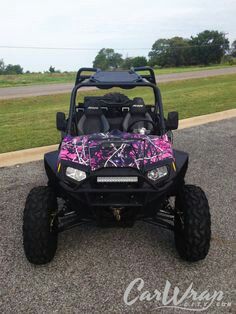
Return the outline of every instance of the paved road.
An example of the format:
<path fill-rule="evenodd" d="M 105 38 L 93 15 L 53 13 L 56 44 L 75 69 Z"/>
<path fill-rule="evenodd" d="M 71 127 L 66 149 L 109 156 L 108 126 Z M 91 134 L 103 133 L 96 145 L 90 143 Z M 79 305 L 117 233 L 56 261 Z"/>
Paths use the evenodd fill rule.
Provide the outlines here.
<path fill-rule="evenodd" d="M 18 87 L 0 88 L 0 99 L 8 99 L 20 97 L 27 97 L 44 95 L 48 95 L 66 93 L 71 91 L 73 84 L 69 83 L 64 84 L 60 84 L 38 85 Z M 212 76 L 228 74 L 236 74 L 236 67 L 230 67 L 222 69 L 217 69 L 198 71 L 188 72 L 182 73 L 164 74 L 157 77 L 157 82 L 167 82 L 179 80 L 183 80 L 197 78 L 202 78 Z"/>
<path fill-rule="evenodd" d="M 187 181 L 201 186 L 207 193 L 211 208 L 213 237 L 209 255 L 204 261 L 190 265 L 180 260 L 175 250 L 172 232 L 139 222 L 132 229 L 100 229 L 90 226 L 85 226 L 62 233 L 59 237 L 59 246 L 55 259 L 48 265 L 35 267 L 28 263 L 23 254 L 21 229 L 22 221 L 22 213 L 26 196 L 30 189 L 35 186 L 45 184 L 46 180 L 42 162 L 35 162 L 15 167 L 0 169 L 0 212 L 1 216 L 0 233 L 0 294 L 0 313 L 7 313 L 159 313 L 185 313 L 185 311 L 174 311 L 173 309 L 153 310 L 157 305 L 155 301 L 145 302 L 138 301 L 130 307 L 124 304 L 123 295 L 127 286 L 134 278 L 141 277 L 145 282 L 145 289 L 151 291 L 155 289 L 162 291 L 166 280 L 170 281 L 173 286 L 177 285 L 183 292 L 193 281 L 193 288 L 199 293 L 207 289 L 211 292 L 223 290 L 225 302 L 232 302 L 234 296 L 232 292 L 235 287 L 235 198 L 235 166 L 236 155 L 235 151 L 236 137 L 236 118 L 232 119 L 179 131 L 176 135 L 175 146 L 190 152 L 190 164 Z M 235 308 L 230 307 L 224 308 L 213 305 L 205 313 L 235 313 Z"/>

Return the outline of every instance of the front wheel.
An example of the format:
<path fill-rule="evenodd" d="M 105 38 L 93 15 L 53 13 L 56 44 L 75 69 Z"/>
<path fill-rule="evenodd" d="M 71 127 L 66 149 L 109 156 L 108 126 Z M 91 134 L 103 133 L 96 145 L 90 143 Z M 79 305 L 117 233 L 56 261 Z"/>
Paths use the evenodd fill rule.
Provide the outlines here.
<path fill-rule="evenodd" d="M 37 264 L 44 264 L 50 262 L 53 258 L 55 254 L 57 247 L 57 229 L 58 221 L 56 216 L 57 208 L 57 200 L 54 192 L 52 188 L 48 187 L 36 187 L 31 190 L 27 198 L 24 211 L 23 222 L 23 243 L 25 254 L 30 263 Z"/>
<path fill-rule="evenodd" d="M 192 185 L 184 185 L 176 197 L 175 210 L 174 226 L 175 242 L 177 250 L 179 254 L 183 259 L 191 262 L 198 261 L 205 258 L 208 253 L 210 245 L 211 231 L 211 223 L 209 207 L 208 201 L 203 190 L 199 187 Z"/>

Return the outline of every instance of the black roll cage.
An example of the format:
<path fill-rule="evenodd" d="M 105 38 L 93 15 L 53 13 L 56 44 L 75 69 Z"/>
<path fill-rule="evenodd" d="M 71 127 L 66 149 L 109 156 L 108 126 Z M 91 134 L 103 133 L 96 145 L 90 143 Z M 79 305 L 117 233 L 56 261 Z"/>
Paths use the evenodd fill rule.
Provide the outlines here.
<path fill-rule="evenodd" d="M 76 98 L 78 90 L 84 87 L 96 87 L 100 89 L 110 89 L 116 87 L 123 89 L 132 89 L 136 87 L 148 87 L 152 88 L 154 93 L 155 99 L 155 112 L 159 113 L 160 119 L 160 129 L 161 135 L 165 134 L 165 124 L 161 93 L 160 90 L 156 84 L 155 73 L 151 67 L 136 67 L 127 72 L 131 74 L 137 74 L 137 80 L 128 82 L 119 81 L 109 82 L 101 82 L 95 80 L 93 75 L 82 75 L 82 72 L 89 72 L 98 73 L 103 71 L 97 68 L 81 68 L 77 73 L 75 84 L 71 94 L 69 114 L 67 126 L 67 133 L 70 135 L 72 131 L 72 122 L 73 118 L 76 108 Z M 137 71 L 140 72 L 148 72 L 150 73 L 141 76 L 136 73 Z M 114 70 L 114 75 L 116 73 Z"/>

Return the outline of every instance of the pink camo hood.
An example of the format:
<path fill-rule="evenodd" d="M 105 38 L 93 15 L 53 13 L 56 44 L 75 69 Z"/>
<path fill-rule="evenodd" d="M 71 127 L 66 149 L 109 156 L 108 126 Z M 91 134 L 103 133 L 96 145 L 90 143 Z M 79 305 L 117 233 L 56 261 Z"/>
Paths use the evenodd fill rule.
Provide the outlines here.
<path fill-rule="evenodd" d="M 64 138 L 61 147 L 58 161 L 64 160 L 73 162 L 84 166 L 93 171 L 101 168 L 110 167 L 130 167 L 140 169 L 144 167 L 152 165 L 166 159 L 170 159 L 174 160 L 172 146 L 166 135 L 161 136 L 134 134 L 126 133 L 118 131 L 114 131 L 105 134 L 101 133 L 91 135 L 87 135 L 75 137 L 69 137 Z"/>

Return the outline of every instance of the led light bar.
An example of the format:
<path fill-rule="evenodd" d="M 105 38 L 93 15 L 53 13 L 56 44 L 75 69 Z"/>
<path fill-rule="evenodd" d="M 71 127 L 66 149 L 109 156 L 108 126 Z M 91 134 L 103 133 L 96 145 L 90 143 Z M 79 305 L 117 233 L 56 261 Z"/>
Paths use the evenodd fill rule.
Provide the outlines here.
<path fill-rule="evenodd" d="M 100 183 L 128 183 L 132 182 L 133 183 L 138 182 L 138 177 L 132 176 L 134 177 L 126 177 L 119 176 L 115 177 L 97 177 L 97 182 Z"/>

